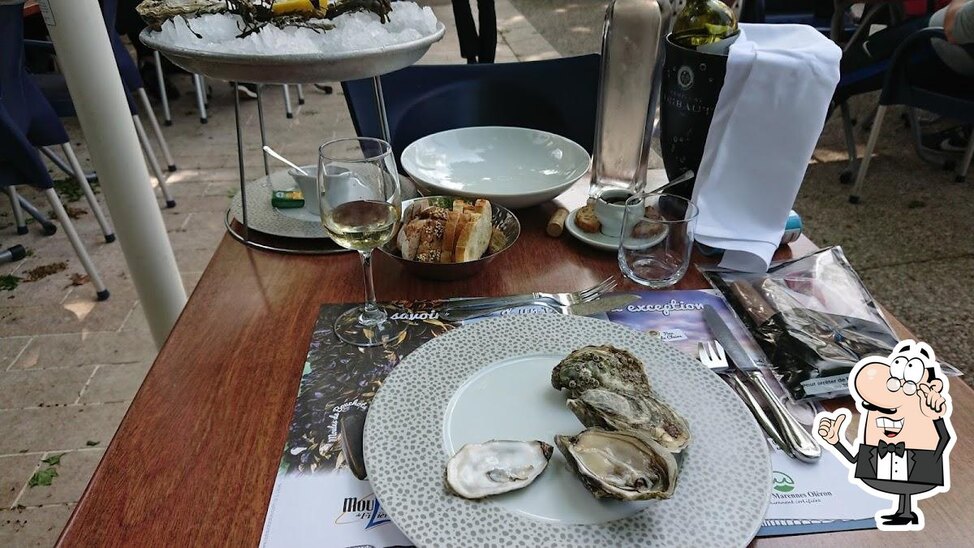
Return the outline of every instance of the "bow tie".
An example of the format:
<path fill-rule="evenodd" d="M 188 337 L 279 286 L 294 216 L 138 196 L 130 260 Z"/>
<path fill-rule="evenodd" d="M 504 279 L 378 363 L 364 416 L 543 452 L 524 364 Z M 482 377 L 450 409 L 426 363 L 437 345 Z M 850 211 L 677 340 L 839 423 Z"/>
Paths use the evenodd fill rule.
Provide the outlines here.
<path fill-rule="evenodd" d="M 884 458 L 888 453 L 894 453 L 901 458 L 905 453 L 905 442 L 899 442 L 895 444 L 889 444 L 884 441 L 879 440 L 878 450 L 880 458 Z"/>

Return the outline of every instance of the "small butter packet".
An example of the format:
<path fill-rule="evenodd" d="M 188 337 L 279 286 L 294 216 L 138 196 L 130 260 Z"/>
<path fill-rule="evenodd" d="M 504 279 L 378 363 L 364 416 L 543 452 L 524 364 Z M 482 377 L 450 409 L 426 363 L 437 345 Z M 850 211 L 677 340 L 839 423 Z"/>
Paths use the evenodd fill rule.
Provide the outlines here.
<path fill-rule="evenodd" d="M 282 209 L 289 208 L 300 208 L 304 206 L 304 199 L 302 193 L 299 189 L 292 190 L 273 190 L 271 203 L 273 207 Z"/>

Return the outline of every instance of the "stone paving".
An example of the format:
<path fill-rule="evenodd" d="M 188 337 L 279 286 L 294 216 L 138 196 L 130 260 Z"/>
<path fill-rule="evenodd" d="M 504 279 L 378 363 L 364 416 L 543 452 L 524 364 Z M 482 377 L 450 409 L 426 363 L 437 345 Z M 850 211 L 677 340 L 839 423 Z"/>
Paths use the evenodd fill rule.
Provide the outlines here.
<path fill-rule="evenodd" d="M 12 275 L 23 279 L 14 288 L 0 291 L 0 546 L 53 546 L 157 353 L 118 244 L 105 244 L 85 201 L 69 189 L 61 194 L 65 204 L 81 212 L 74 223 L 112 293 L 109 301 L 95 302 L 92 284 L 72 285 L 71 275 L 84 273 L 62 232 L 44 238 L 36 223 L 29 224 L 30 234 L 17 237 L 7 199 L 0 199 L 0 247 L 22 244 L 31 254 L 21 262 L 0 265 L 0 280 L 9 282 Z M 227 83 L 213 81 L 208 124 L 200 125 L 189 77 L 175 77 L 182 96 L 172 103 L 174 125 L 163 129 L 180 170 L 168 176 L 168 184 L 178 203 L 177 208 L 161 210 L 187 292 L 192 290 L 224 233 L 223 214 L 238 186 L 232 95 Z M 295 118 L 285 119 L 282 88 L 265 87 L 265 120 L 271 146 L 298 163 L 314 163 L 317 144 L 337 136 L 355 135 L 339 85 L 332 96 L 305 85 L 306 104 L 298 107 L 296 89 L 290 88 Z M 497 62 L 544 59 L 558 54 L 506 0 L 497 2 L 499 33 Z M 449 0 L 419 2 L 431 6 L 448 28 L 445 38 L 430 50 L 423 63 L 461 63 Z M 246 169 L 252 178 L 262 171 L 255 102 L 242 102 L 242 120 L 248 141 Z M 66 121 L 81 162 L 92 169 L 76 121 Z M 26 281 L 34 268 L 65 262 L 65 269 L 33 282 Z M 41 196 L 22 186 L 19 190 L 43 211 L 50 210 Z M 30 486 L 31 478 L 43 478 L 52 467 L 57 473 L 48 486 Z"/>

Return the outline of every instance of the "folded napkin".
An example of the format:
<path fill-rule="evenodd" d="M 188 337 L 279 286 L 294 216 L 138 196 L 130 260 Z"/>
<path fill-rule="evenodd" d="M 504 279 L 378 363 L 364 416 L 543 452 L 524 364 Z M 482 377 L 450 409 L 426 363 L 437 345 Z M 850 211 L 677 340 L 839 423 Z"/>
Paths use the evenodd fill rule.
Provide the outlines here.
<path fill-rule="evenodd" d="M 726 250 L 719 266 L 749 272 L 765 272 L 781 239 L 787 220 L 823 126 L 830 101 L 839 78 L 840 48 L 809 25 L 740 24 L 741 34 L 730 48 L 725 79 L 716 107 L 694 188 L 693 201 L 699 208 L 695 239 L 706 245 Z"/>

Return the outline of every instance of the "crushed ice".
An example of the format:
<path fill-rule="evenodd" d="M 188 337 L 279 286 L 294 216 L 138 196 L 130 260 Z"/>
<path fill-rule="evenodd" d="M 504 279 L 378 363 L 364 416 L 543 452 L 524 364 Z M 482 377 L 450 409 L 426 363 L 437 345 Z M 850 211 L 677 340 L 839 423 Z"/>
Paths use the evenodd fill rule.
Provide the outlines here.
<path fill-rule="evenodd" d="M 381 23 L 378 15 L 368 12 L 347 13 L 331 21 L 335 28 L 321 33 L 308 28 L 292 27 L 279 28 L 269 23 L 261 31 L 241 39 L 235 38 L 240 34 L 239 17 L 231 14 L 206 14 L 188 19 L 191 31 L 182 15 L 164 22 L 159 37 L 178 46 L 193 49 L 202 49 L 215 53 L 284 54 L 337 53 L 395 45 L 415 40 L 436 33 L 437 18 L 429 7 L 421 7 L 412 2 L 393 2 L 390 20 L 385 24 Z M 198 38 L 193 31 L 203 36 Z"/>

